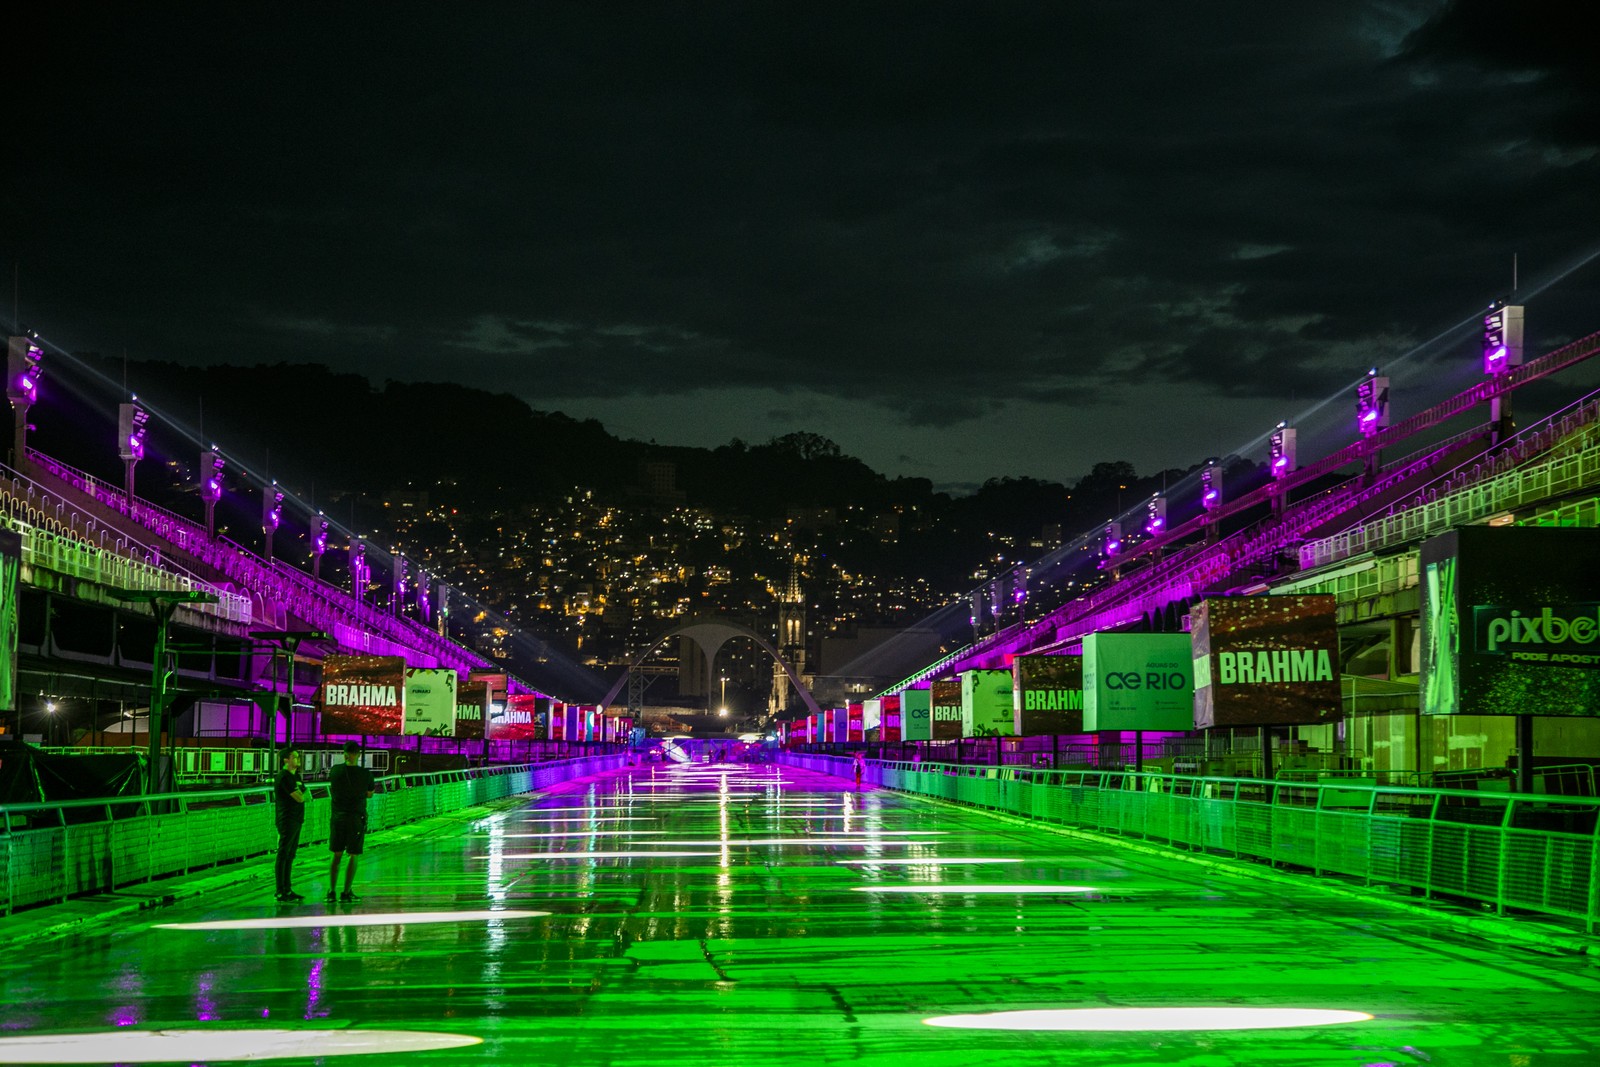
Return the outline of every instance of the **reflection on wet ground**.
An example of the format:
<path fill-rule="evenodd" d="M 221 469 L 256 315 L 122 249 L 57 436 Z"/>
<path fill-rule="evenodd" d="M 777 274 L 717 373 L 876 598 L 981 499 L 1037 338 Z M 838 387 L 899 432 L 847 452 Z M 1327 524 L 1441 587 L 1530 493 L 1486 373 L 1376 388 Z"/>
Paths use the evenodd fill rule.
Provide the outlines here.
<path fill-rule="evenodd" d="M 148 913 L 144 922 L 29 946 L 0 962 L 0 1062 L 265 1062 L 374 1053 L 418 1064 L 683 1064 L 1106 1065 L 1487 1065 L 1514 1067 L 1600 1063 L 1600 972 L 1577 957 L 1548 956 L 1456 935 L 1437 920 L 1307 884 L 1242 875 L 882 791 L 854 792 L 841 780 L 765 765 L 645 767 L 578 782 L 445 832 L 370 842 L 356 905 L 276 905 L 268 882 Z M 320 901 L 325 857 L 310 849 L 297 872 L 301 891 Z"/>

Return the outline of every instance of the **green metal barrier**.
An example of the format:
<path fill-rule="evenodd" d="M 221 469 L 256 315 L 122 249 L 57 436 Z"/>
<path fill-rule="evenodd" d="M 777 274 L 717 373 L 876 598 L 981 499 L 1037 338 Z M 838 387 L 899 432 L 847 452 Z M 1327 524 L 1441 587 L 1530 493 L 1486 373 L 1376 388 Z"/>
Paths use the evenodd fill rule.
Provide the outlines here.
<path fill-rule="evenodd" d="M 0 904 L 8 915 L 16 908 L 63 900 L 270 853 L 277 845 L 271 787 L 64 802 L 0 805 Z M 609 755 L 540 763 L 380 778 L 379 791 L 368 803 L 370 830 L 380 830 L 622 767 L 627 755 Z M 330 806 L 325 783 L 311 783 L 301 844 L 314 844 L 328 840 Z"/>
<path fill-rule="evenodd" d="M 1600 799 L 1357 783 L 1340 778 L 1322 782 L 1211 778 L 1173 775 L 868 761 L 865 777 L 871 784 L 1050 822 L 1344 876 L 1491 904 L 1500 915 L 1511 909 L 1582 920 L 1591 934 L 1600 920 Z M 782 763 L 852 779 L 851 759 L 784 752 Z"/>

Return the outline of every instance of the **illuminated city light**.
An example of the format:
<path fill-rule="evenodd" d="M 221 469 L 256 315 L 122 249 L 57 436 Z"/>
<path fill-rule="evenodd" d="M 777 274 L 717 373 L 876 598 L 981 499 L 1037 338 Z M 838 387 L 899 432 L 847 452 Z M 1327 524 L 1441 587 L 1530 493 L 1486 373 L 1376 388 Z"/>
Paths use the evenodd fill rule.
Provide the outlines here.
<path fill-rule="evenodd" d="M 406 912 L 302 915 L 267 918 L 220 920 L 202 922 L 155 924 L 154 928 L 195 931 L 337 927 L 356 927 L 458 923 L 545 917 L 552 913 L 545 911 L 509 910 L 480 910 L 474 911 Z"/>
<path fill-rule="evenodd" d="M 1373 1015 L 1354 1011 L 1290 1008 L 1211 1007 L 1174 1007 L 1166 1008 L 1105 1008 L 1028 1010 L 942 1016 L 923 1020 L 926 1025 L 951 1028 L 1046 1031 L 1149 1032 L 1207 1031 L 1293 1028 L 1370 1021 Z"/>
<path fill-rule="evenodd" d="M 126 1030 L 92 1033 L 0 1037 L 0 1063 L 58 1064 L 149 1063 L 283 1059 L 422 1052 L 481 1045 L 483 1039 L 466 1035 L 419 1031 L 310 1028 L 304 1029 L 218 1029 L 144 1031 Z"/>

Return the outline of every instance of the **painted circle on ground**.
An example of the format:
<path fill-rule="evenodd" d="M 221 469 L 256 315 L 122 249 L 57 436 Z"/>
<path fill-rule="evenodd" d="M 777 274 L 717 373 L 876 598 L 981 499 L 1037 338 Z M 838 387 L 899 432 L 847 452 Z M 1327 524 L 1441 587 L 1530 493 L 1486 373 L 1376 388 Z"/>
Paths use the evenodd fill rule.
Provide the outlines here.
<path fill-rule="evenodd" d="M 1046 1031 L 1107 1032 L 1160 1032 L 1274 1029 L 1332 1025 L 1372 1020 L 1373 1015 L 1355 1011 L 1321 1009 L 1223 1006 L 1219 1007 L 1158 1007 L 1024 1010 L 942 1016 L 922 1020 L 927 1025 L 946 1028 Z"/>
<path fill-rule="evenodd" d="M 0 1036 L 0 1063 L 57 1064 L 196 1062 L 211 1061 L 254 1061 L 275 1059 L 411 1053 L 465 1047 L 483 1043 L 481 1037 L 425 1031 L 333 1029 L 199 1029 L 146 1031 L 124 1030 L 94 1033 Z"/>
<path fill-rule="evenodd" d="M 156 929 L 200 930 L 311 928 L 337 926 L 353 927 L 457 923 L 547 917 L 552 912 L 527 910 L 478 910 L 472 911 L 406 912 L 298 915 L 262 918 L 206 921 L 202 922 L 154 924 Z"/>

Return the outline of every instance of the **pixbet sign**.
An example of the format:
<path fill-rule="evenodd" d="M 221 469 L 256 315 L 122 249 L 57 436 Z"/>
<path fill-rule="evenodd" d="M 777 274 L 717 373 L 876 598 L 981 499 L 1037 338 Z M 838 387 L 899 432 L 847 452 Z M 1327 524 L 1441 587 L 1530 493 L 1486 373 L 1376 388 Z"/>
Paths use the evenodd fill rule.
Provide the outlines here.
<path fill-rule="evenodd" d="M 1546 605 L 1512 608 L 1501 606 L 1475 606 L 1472 610 L 1477 653 L 1506 656 L 1519 661 L 1573 667 L 1600 667 L 1600 650 L 1595 647 L 1600 641 L 1600 603 L 1589 602 L 1556 606 Z"/>

